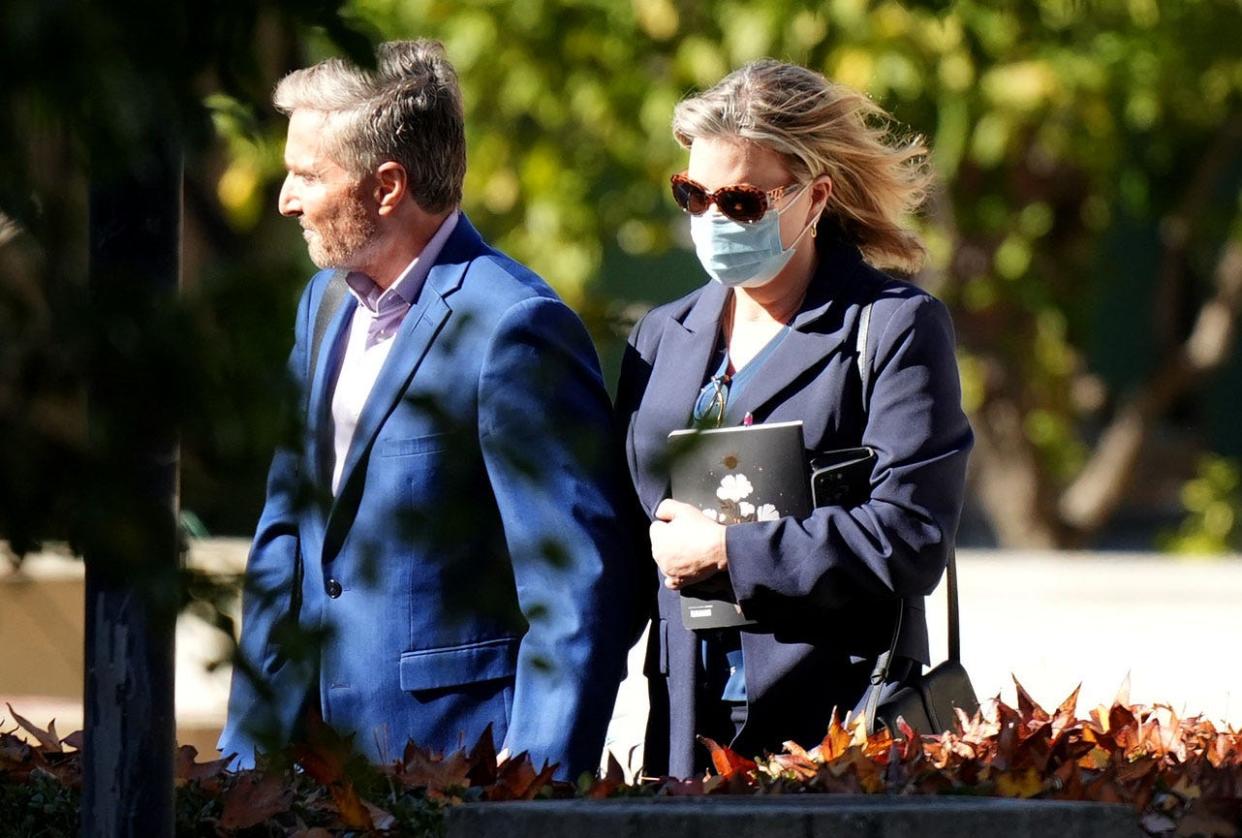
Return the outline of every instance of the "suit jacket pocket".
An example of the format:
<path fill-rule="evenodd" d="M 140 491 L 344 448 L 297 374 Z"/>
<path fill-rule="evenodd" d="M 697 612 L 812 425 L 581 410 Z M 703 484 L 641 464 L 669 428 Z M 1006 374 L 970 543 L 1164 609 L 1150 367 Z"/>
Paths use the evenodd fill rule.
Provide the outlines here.
<path fill-rule="evenodd" d="M 500 679 L 513 678 L 516 672 L 519 638 L 500 638 L 466 645 L 407 652 L 402 654 L 400 660 L 400 687 L 407 691 L 436 690 Z"/>
<path fill-rule="evenodd" d="M 428 435 L 404 439 L 389 439 L 377 441 L 377 452 L 380 457 L 394 457 L 427 454 L 444 450 L 448 447 L 449 433 L 434 433 Z"/>

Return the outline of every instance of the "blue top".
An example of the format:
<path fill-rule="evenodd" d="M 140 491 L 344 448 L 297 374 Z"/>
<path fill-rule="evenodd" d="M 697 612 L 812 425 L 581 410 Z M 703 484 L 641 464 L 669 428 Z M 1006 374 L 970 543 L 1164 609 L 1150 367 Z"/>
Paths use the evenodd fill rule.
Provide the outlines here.
<path fill-rule="evenodd" d="M 696 401 L 692 417 L 695 424 L 719 427 L 726 424 L 737 424 L 740 420 L 729 408 L 738 404 L 738 397 L 756 372 L 791 331 L 787 324 L 770 340 L 750 362 L 730 377 L 727 372 L 729 364 L 728 350 L 722 339 L 719 352 L 721 359 L 714 374 L 704 384 Z M 723 702 L 742 703 L 747 701 L 744 662 L 737 629 L 723 629 L 703 636 L 700 645 L 700 659 L 709 684 L 724 683 L 720 697 Z"/>
<path fill-rule="evenodd" d="M 695 403 L 692 417 L 694 424 L 720 427 L 729 424 L 741 424 L 742 418 L 729 408 L 738 404 L 738 397 L 747 383 L 791 331 L 787 324 L 770 340 L 750 362 L 730 376 L 728 372 L 729 358 L 727 347 L 722 340 L 719 350 L 720 361 L 715 372 L 703 386 Z"/>

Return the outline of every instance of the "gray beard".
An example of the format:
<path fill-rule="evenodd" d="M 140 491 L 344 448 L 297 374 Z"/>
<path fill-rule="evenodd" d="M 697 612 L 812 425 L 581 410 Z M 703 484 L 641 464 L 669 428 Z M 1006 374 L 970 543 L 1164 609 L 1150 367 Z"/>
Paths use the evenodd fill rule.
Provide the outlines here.
<path fill-rule="evenodd" d="M 308 253 L 313 263 L 320 268 L 355 268 L 358 257 L 371 242 L 376 234 L 377 225 L 367 214 L 360 203 L 350 202 L 343 211 L 313 231 L 313 237 L 308 243 Z"/>

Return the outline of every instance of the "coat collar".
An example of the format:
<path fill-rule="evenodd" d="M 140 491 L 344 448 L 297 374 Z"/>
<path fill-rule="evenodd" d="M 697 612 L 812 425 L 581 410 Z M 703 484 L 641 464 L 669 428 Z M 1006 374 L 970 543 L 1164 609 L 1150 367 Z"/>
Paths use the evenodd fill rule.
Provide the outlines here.
<path fill-rule="evenodd" d="M 799 311 L 790 323 L 791 331 L 764 361 L 763 369 L 738 395 L 738 401 L 729 408 L 732 415 L 754 414 L 761 417 L 768 404 L 790 387 L 795 386 L 804 373 L 820 364 L 847 342 L 853 331 L 853 317 L 846 316 L 852 304 L 864 291 L 859 287 L 866 281 L 860 274 L 861 257 L 856 248 L 839 242 L 823 247 L 818 268 Z"/>
<path fill-rule="evenodd" d="M 703 287 L 683 317 L 672 317 L 661 337 L 647 388 L 656 397 L 645 399 L 639 421 L 662 437 L 671 430 L 687 427 L 699 392 L 707 375 L 707 368 L 718 342 L 719 326 L 725 304 L 730 300 L 729 290 L 722 285 L 712 283 Z"/>
<path fill-rule="evenodd" d="M 822 245 L 819 265 L 801 307 L 791 322 L 792 330 L 764 362 L 763 374 L 752 379 L 729 412 L 738 415 L 748 412 L 759 415 L 769 403 L 797 381 L 802 374 L 836 351 L 851 336 L 853 319 L 845 316 L 854 298 L 867 293 L 859 287 L 866 283 L 860 252 L 853 246 L 837 240 Z M 716 282 L 705 286 L 682 319 L 673 318 L 661 342 L 652 375 L 662 396 L 652 407 L 661 427 L 678 428 L 687 426 L 694 405 L 707 374 L 707 367 L 718 342 L 721 317 L 732 296 L 729 290 Z"/>

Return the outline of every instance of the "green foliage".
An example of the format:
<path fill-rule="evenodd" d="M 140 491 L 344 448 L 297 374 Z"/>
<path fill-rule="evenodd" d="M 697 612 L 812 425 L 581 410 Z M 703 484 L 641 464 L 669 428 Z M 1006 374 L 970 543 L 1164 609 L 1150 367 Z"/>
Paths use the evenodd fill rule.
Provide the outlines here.
<path fill-rule="evenodd" d="M 81 793 L 79 789 L 63 783 L 55 776 L 45 773 L 32 773 L 24 783 L 0 782 L 0 823 L 4 824 L 4 834 L 13 838 L 71 838 L 79 833 L 79 812 Z"/>
<path fill-rule="evenodd" d="M 467 210 L 502 247 L 531 264 L 588 314 L 612 298 L 660 303 L 702 282 L 698 266 L 684 256 L 685 222 L 666 195 L 667 175 L 684 167 L 685 155 L 669 135 L 672 106 L 687 93 L 707 86 L 743 62 L 766 55 L 802 63 L 870 93 L 912 131 L 928 136 L 944 186 L 918 223 L 931 252 L 922 280 L 954 307 L 974 409 L 1000 399 L 1015 403 L 1046 490 L 1056 493 L 1078 473 L 1091 451 L 1090 428 L 1110 395 L 1120 395 L 1180 341 L 1195 305 L 1208 293 L 1219 246 L 1241 224 L 1242 162 L 1234 135 L 1242 108 L 1242 10 L 1231 0 L 1169 5 L 1140 0 L 1097 3 L 902 3 L 841 0 L 831 3 L 637 0 L 629 3 L 358 0 L 350 8 L 385 38 L 428 36 L 442 39 L 462 76 L 472 157 L 466 191 Z M 1158 259 L 1137 260 L 1126 251 L 1134 237 L 1151 244 L 1180 242 L 1157 276 Z M 1098 366 L 1104 397 L 1082 400 L 1081 377 Z M 1178 304 L 1162 311 L 1154 295 Z"/>
<path fill-rule="evenodd" d="M 1161 548 L 1167 551 L 1182 554 L 1214 554 L 1235 553 L 1242 549 L 1242 473 L 1238 460 L 1216 456 L 1205 456 L 1200 462 L 1197 475 L 1183 486 L 1181 495 L 1186 517 L 1176 532 L 1166 533 L 1161 537 Z"/>
<path fill-rule="evenodd" d="M 671 299 L 703 281 L 686 247 L 686 223 L 667 196 L 667 177 L 686 163 L 668 128 L 674 104 L 744 62 L 765 55 L 802 63 L 869 92 L 911 131 L 928 136 L 943 184 L 919 223 L 931 253 L 922 281 L 954 308 L 967 403 L 982 433 L 988 406 L 1006 401 L 1020 414 L 1018 444 L 1033 450 L 1040 484 L 1054 495 L 1080 471 L 1108 406 L 1173 350 L 1210 287 L 1220 245 L 1242 231 L 1242 166 L 1238 138 L 1242 111 L 1242 13 L 1235 0 L 1166 4 L 1145 0 L 929 3 L 675 0 L 351 0 L 345 4 L 281 0 L 172 7 L 130 0 L 108 6 L 11 0 L 0 8 L 0 67 L 6 106 L 0 114 L 0 433 L 11 445 L 0 457 L 0 530 L 52 534 L 84 504 L 46 476 L 81 473 L 81 371 L 92 352 L 89 311 L 78 305 L 86 269 L 84 164 L 91 148 L 98 166 L 141 146 L 139 130 L 181 131 L 188 140 L 186 276 L 204 308 L 202 341 L 234 341 L 218 365 L 209 350 L 180 364 L 187 381 L 240 385 L 194 402 L 186 445 L 186 501 L 215 531 L 244 532 L 255 514 L 262 461 L 274 435 L 250 432 L 265 390 L 283 361 L 291 301 L 309 266 L 295 229 L 274 214 L 284 124 L 266 101 L 277 77 L 292 68 L 342 51 L 365 62 L 371 39 L 427 36 L 443 39 L 464 85 L 470 155 L 465 208 L 489 238 L 548 278 L 592 324 L 606 360 L 615 357 L 618 331 L 648 304 Z"/>
<path fill-rule="evenodd" d="M 342 51 L 366 57 L 371 47 L 330 4 L 281 1 L 180 5 L 127 0 L 107 5 L 14 0 L 0 5 L 0 74 L 4 104 L 0 111 L 0 461 L 0 532 L 19 556 L 46 538 L 68 538 L 79 548 L 96 528 L 118 530 L 129 493 L 107 461 L 121 436 L 142 434 L 138 428 L 92 426 L 87 420 L 87 387 L 108 383 L 147 400 L 144 417 L 182 433 L 186 495 L 213 525 L 238 533 L 251 527 L 262 492 L 262 473 L 275 443 L 292 436 L 289 418 L 272 409 L 287 386 L 283 364 L 292 337 L 287 325 L 304 274 L 302 248 L 272 249 L 265 231 L 245 232 L 268 201 L 245 198 L 247 177 L 280 153 L 251 120 L 248 103 L 267 99 L 272 71 L 267 56 L 289 56 L 306 27 L 316 27 Z M 98 184 L 118 172 L 148 168 L 155 137 L 175 139 L 186 159 L 184 252 L 188 288 L 181 298 L 149 302 L 134 293 L 109 309 L 98 278 L 88 287 L 87 170 Z M 232 140 L 226 151 L 232 162 L 217 173 L 214 125 Z"/>

